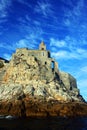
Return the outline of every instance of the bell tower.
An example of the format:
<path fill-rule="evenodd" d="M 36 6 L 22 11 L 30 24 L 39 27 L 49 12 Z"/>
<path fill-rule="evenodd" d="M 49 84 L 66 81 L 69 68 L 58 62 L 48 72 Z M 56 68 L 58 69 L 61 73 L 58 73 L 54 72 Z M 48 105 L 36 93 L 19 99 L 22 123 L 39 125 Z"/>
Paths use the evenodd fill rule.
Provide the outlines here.
<path fill-rule="evenodd" d="M 46 46 L 44 42 L 42 41 L 39 46 L 39 50 L 46 50 Z"/>

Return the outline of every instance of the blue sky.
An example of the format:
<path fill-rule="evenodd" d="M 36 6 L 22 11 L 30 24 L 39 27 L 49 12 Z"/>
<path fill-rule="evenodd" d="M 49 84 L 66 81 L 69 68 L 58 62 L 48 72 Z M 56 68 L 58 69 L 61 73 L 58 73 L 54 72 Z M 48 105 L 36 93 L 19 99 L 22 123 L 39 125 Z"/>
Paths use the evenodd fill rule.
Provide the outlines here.
<path fill-rule="evenodd" d="M 10 59 L 11 55 L 15 52 L 16 48 L 27 47 L 33 49 L 38 49 L 39 44 L 42 40 L 46 43 L 47 47 L 47 49 L 51 51 L 51 56 L 56 59 L 59 65 L 59 69 L 63 71 L 67 72 L 73 75 L 77 80 L 78 88 L 79 88 L 81 93 L 86 100 L 87 100 L 87 0 L 0 0 L 0 57 L 7 58 L 5 59 Z"/>

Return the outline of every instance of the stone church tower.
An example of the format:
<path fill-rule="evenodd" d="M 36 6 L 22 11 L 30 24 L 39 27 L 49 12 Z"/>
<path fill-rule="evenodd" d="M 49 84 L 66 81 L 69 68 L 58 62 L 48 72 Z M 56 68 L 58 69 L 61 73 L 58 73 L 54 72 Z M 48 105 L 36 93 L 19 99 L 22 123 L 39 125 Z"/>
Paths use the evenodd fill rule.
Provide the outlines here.
<path fill-rule="evenodd" d="M 46 44 L 42 41 L 39 45 L 39 46 L 38 50 L 34 50 L 26 48 L 20 48 L 16 50 L 16 58 L 18 55 L 18 57 L 23 59 L 23 57 L 25 61 L 25 58 L 31 67 L 31 64 L 35 65 L 34 64 L 35 60 L 36 60 L 40 68 L 41 73 L 41 77 L 43 77 L 43 80 L 45 76 L 47 79 L 47 76 L 49 80 L 54 78 L 54 76 L 57 72 L 58 74 L 58 63 L 52 58 L 49 50 L 46 50 Z M 15 56 L 14 54 L 13 59 Z"/>
<path fill-rule="evenodd" d="M 44 42 L 42 41 L 40 45 L 39 46 L 39 50 L 46 50 L 46 46 Z"/>

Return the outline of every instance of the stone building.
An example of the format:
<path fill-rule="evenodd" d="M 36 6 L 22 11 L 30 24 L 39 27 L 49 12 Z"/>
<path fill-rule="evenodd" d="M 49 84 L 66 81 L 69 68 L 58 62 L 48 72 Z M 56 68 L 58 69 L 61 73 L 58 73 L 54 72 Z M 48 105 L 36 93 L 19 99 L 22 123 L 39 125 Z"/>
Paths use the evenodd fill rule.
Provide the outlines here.
<path fill-rule="evenodd" d="M 53 72 L 57 72 L 58 70 L 58 63 L 52 58 L 51 57 L 50 51 L 46 50 L 46 46 L 44 42 L 42 41 L 39 46 L 39 50 L 34 50 L 26 48 L 17 49 L 16 52 L 16 53 L 20 53 L 19 54 L 21 53 L 21 56 L 24 55 L 26 55 L 26 57 L 29 57 L 27 56 L 32 57 L 32 60 L 34 56 L 35 57 L 39 60 L 40 60 L 42 64 L 43 65 L 47 66 L 50 71 Z"/>

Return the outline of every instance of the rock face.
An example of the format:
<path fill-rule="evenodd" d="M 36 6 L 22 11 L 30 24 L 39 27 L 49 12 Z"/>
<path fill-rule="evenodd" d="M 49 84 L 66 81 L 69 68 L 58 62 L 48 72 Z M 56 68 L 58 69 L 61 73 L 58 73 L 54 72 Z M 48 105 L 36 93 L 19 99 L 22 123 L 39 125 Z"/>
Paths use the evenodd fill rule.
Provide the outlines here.
<path fill-rule="evenodd" d="M 24 113 L 28 113 L 27 110 L 28 107 L 32 106 L 33 100 L 34 99 L 35 100 L 36 99 L 39 103 L 40 105 L 40 101 L 43 102 L 49 102 L 51 101 L 64 103 L 67 102 L 73 102 L 71 101 L 78 102 L 83 102 L 83 100 L 82 96 L 81 96 L 78 88 L 77 87 L 76 80 L 74 77 L 67 73 L 59 71 L 58 67 L 57 62 L 55 62 L 53 58 L 50 57 L 50 52 L 48 51 L 46 51 L 46 47 L 44 43 L 42 42 L 40 45 L 40 46 L 39 50 L 30 50 L 26 48 L 18 49 L 17 49 L 15 54 L 12 55 L 12 58 L 8 64 L 0 60 L 0 66 L 1 64 L 0 71 L 0 105 L 2 109 L 1 109 L 0 113 L 7 114 L 17 115 L 19 116 L 26 115 L 28 116 L 29 115 Z M 15 107 L 20 107 L 18 106 L 22 106 L 21 109 L 21 114 L 16 114 L 19 112 L 12 113 Z M 5 112 L 2 106 L 3 106 L 4 103 L 4 106 L 7 106 L 7 113 Z M 12 107 L 12 111 L 11 109 Z"/>

